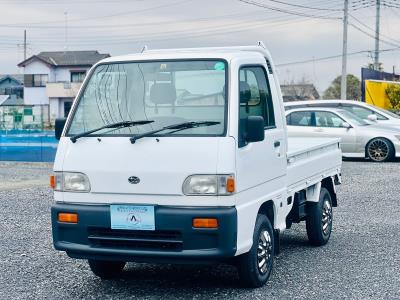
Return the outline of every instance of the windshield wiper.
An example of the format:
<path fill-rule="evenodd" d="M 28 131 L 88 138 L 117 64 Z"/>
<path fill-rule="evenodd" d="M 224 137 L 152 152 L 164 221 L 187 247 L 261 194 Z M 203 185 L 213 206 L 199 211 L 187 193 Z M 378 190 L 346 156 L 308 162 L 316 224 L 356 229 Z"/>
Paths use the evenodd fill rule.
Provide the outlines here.
<path fill-rule="evenodd" d="M 131 143 L 134 144 L 137 140 L 142 138 L 145 137 L 151 136 L 156 133 L 166 130 L 173 130 L 173 132 L 193 128 L 208 126 L 212 126 L 215 125 L 220 124 L 220 122 L 212 121 L 202 121 L 198 122 L 187 122 L 166 126 L 156 130 L 151 131 L 136 135 L 130 138 Z"/>
<path fill-rule="evenodd" d="M 149 124 L 154 122 L 154 120 L 140 120 L 138 121 L 126 121 L 118 122 L 106 125 L 95 129 L 78 134 L 71 136 L 70 139 L 73 143 L 75 143 L 77 139 L 87 136 L 95 132 L 99 131 L 103 129 L 112 128 L 121 128 L 139 125 Z"/>

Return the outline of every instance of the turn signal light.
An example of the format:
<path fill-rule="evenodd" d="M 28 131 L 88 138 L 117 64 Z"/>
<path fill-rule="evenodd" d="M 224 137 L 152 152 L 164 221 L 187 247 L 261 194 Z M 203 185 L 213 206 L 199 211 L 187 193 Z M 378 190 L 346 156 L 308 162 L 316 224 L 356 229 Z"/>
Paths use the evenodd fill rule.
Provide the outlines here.
<path fill-rule="evenodd" d="M 78 223 L 78 214 L 76 213 L 58 213 L 58 222 L 67 223 Z"/>
<path fill-rule="evenodd" d="M 228 179 L 227 177 L 226 186 L 226 191 L 230 193 L 233 193 L 235 190 L 235 181 L 233 177 L 229 177 Z"/>
<path fill-rule="evenodd" d="M 194 218 L 193 221 L 192 226 L 195 228 L 218 228 L 218 220 L 215 218 Z"/>
<path fill-rule="evenodd" d="M 54 175 L 50 175 L 50 187 L 54 189 L 56 184 L 55 180 L 55 176 Z"/>

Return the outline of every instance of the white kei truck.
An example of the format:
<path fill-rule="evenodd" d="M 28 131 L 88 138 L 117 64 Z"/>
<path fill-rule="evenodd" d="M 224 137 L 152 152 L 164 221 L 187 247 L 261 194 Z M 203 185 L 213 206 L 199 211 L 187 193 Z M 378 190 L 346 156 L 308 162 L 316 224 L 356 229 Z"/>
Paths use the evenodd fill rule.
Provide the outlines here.
<path fill-rule="evenodd" d="M 55 133 L 59 141 L 51 183 L 54 189 L 55 202 L 51 210 L 54 247 L 67 253 L 72 258 L 87 259 L 93 273 L 103 279 L 113 278 L 121 272 L 127 262 L 172 263 L 187 263 L 194 264 L 228 262 L 237 265 L 240 280 L 246 287 L 259 287 L 266 283 L 272 271 L 274 256 L 279 250 L 279 234 L 294 223 L 305 221 L 309 241 L 316 246 L 327 244 L 332 228 L 332 207 L 338 206 L 335 186 L 341 183 L 341 151 L 338 139 L 288 138 L 281 91 L 271 56 L 260 41 L 257 46 L 222 47 L 189 49 L 145 50 L 141 53 L 104 59 L 92 67 L 78 94 L 67 119 L 56 119 Z"/>

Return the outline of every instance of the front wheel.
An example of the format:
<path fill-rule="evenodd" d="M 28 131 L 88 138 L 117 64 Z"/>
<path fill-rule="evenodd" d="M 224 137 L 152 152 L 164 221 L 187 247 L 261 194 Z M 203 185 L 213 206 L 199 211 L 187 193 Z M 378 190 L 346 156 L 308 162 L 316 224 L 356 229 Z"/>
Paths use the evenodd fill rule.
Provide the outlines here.
<path fill-rule="evenodd" d="M 102 279 L 110 279 L 114 278 L 119 275 L 122 271 L 126 263 L 125 262 L 115 261 L 109 261 L 93 260 L 89 259 L 88 262 L 89 266 L 91 270 L 94 274 Z"/>
<path fill-rule="evenodd" d="M 377 162 L 385 162 L 390 160 L 393 159 L 395 150 L 391 142 L 385 138 L 374 138 L 367 144 L 366 149 L 367 157 L 369 157 L 372 161 Z"/>
<path fill-rule="evenodd" d="M 330 237 L 331 233 L 333 220 L 332 201 L 330 193 L 326 188 L 322 187 L 320 192 L 319 201 L 315 203 L 308 203 L 306 223 L 306 227 L 308 238 L 311 244 L 317 246 L 325 245 L 328 241 Z"/>
<path fill-rule="evenodd" d="M 238 269 L 241 282 L 247 287 L 255 288 L 263 286 L 268 281 L 273 267 L 274 251 L 274 238 L 272 226 L 268 218 L 264 215 L 259 214 L 257 217 L 255 228 L 253 235 L 253 244 L 249 252 L 238 257 Z"/>

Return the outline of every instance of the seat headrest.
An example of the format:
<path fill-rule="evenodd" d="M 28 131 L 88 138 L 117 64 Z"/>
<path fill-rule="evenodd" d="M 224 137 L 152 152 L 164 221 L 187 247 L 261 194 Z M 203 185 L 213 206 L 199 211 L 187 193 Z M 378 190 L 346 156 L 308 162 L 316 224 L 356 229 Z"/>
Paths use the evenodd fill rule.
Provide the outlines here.
<path fill-rule="evenodd" d="M 240 99 L 240 103 L 248 103 L 251 98 L 251 92 L 250 87 L 248 83 L 244 81 L 240 81 L 239 83 Z"/>
<path fill-rule="evenodd" d="M 150 93 L 150 101 L 154 103 L 155 104 L 173 104 L 176 100 L 176 89 L 174 85 L 170 83 L 156 83 L 151 86 Z"/>

